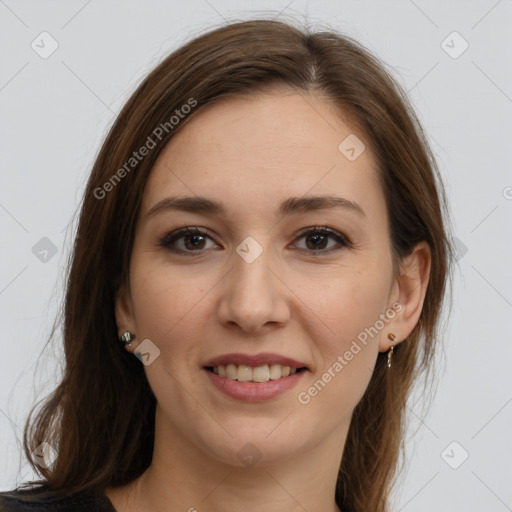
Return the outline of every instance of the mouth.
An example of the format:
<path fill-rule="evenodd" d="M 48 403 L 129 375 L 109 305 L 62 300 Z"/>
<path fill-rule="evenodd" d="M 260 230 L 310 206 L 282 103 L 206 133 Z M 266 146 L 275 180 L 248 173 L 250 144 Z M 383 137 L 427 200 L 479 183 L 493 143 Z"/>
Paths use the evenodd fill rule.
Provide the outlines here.
<path fill-rule="evenodd" d="M 290 391 L 304 378 L 309 370 L 307 367 L 288 366 L 275 363 L 263 365 L 260 361 L 257 366 L 233 363 L 210 365 L 202 367 L 203 374 L 208 377 L 208 381 L 214 388 L 229 398 L 250 403 L 262 403 L 272 399 L 276 399 Z"/>
<path fill-rule="evenodd" d="M 275 381 L 298 373 L 307 371 L 307 367 L 294 367 L 277 364 L 266 364 L 258 366 L 252 366 L 241 364 L 226 364 L 228 365 L 206 366 L 204 367 L 206 370 L 215 374 L 222 378 L 242 382 L 262 383 L 270 381 Z"/>

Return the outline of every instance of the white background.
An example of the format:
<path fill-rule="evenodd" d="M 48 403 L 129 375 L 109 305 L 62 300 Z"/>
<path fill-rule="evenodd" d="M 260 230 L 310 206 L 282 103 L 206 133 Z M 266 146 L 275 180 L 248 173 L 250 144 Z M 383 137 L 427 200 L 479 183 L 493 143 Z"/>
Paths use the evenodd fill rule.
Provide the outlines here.
<path fill-rule="evenodd" d="M 57 343 L 42 351 L 61 297 L 62 277 L 74 228 L 72 220 L 100 143 L 124 101 L 148 71 L 170 51 L 199 32 L 226 20 L 243 19 L 263 13 L 326 25 L 355 37 L 389 64 L 410 95 L 431 140 L 447 186 L 453 217 L 455 235 L 468 250 L 461 253 L 454 279 L 453 309 L 441 359 L 437 394 L 428 415 L 421 417 L 422 403 L 410 403 L 411 428 L 407 446 L 408 469 L 394 493 L 395 509 L 406 512 L 512 511 L 512 339 L 512 174 L 511 170 L 512 122 L 512 0 L 452 1 L 265 1 L 240 3 L 225 0 L 161 1 L 28 1 L 0 0 L 0 238 L 0 321 L 2 353 L 0 360 L 0 489 L 5 490 L 34 476 L 20 455 L 23 424 L 31 405 L 56 386 L 61 369 L 61 349 Z M 44 60 L 30 46 L 45 30 L 59 43 L 56 51 Z M 465 52 L 453 59 L 440 44 L 455 30 L 470 44 Z M 43 263 L 31 250 L 43 236 L 51 240 L 58 252 Z M 456 35 L 446 41 L 456 55 L 465 43 Z M 465 450 L 470 456 L 456 469 L 449 467 L 460 463 Z"/>

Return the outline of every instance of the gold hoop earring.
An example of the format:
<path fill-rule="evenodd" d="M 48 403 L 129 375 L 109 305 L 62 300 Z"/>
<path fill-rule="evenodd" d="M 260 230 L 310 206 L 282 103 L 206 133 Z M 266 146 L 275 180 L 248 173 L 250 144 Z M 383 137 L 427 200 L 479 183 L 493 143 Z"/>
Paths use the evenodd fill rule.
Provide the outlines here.
<path fill-rule="evenodd" d="M 391 368 L 393 352 L 394 347 L 392 344 L 388 352 L 388 358 L 387 363 L 388 369 Z M 393 333 L 389 333 L 387 336 L 387 337 L 391 342 L 395 342 L 396 341 L 396 337 Z"/>

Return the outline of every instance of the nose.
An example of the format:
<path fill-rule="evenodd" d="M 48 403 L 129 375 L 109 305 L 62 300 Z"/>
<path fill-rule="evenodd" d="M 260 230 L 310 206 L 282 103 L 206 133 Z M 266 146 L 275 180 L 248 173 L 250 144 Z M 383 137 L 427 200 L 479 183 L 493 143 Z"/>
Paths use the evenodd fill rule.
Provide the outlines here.
<path fill-rule="evenodd" d="M 279 274 L 278 265 L 271 261 L 269 250 L 265 249 L 256 260 L 249 262 L 245 260 L 235 252 L 233 266 L 223 280 L 221 289 L 222 297 L 218 310 L 219 320 L 222 324 L 232 328 L 236 326 L 243 331 L 254 334 L 267 332 L 269 328 L 273 328 L 286 324 L 290 317 L 289 299 L 292 294 L 285 284 L 283 279 Z"/>

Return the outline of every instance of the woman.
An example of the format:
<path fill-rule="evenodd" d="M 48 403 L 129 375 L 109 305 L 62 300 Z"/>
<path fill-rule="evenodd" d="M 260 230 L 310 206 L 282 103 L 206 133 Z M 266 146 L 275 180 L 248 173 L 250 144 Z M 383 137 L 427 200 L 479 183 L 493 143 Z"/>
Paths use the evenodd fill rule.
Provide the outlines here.
<path fill-rule="evenodd" d="M 403 439 L 406 400 L 417 377 L 431 374 L 439 317 L 451 264 L 442 185 L 426 139 L 401 89 L 373 56 L 351 39 L 334 32 L 307 33 L 283 22 L 257 20 L 233 23 L 204 34 L 175 51 L 153 70 L 130 98 L 111 129 L 96 160 L 85 192 L 66 291 L 64 333 L 66 364 L 65 377 L 26 429 L 25 453 L 42 477 L 39 488 L 4 493 L 3 510 L 24 510 L 23 503 L 38 502 L 46 510 L 153 510 L 274 510 L 389 511 L 388 499 Z M 38 461 L 33 451 L 54 454 L 52 464 Z"/>

